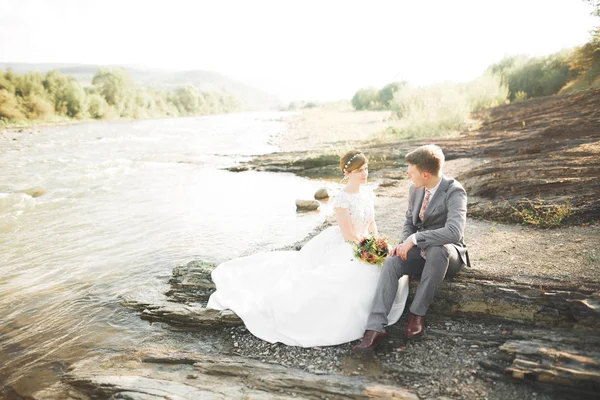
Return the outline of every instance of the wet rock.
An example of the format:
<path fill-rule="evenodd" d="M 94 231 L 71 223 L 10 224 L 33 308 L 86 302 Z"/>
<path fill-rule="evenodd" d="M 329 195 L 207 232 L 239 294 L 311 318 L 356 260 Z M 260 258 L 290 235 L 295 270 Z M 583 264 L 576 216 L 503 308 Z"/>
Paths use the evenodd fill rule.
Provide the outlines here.
<path fill-rule="evenodd" d="M 383 171 L 380 175 L 382 179 L 383 182 L 389 182 L 391 186 L 391 181 L 400 181 L 404 179 L 406 179 L 406 171 L 403 169 L 395 169 L 393 170 L 387 170 Z"/>
<path fill-rule="evenodd" d="M 22 190 L 22 193 L 28 194 L 30 196 L 36 198 L 34 197 L 39 197 L 47 193 L 47 189 L 40 187 L 33 187 Z"/>
<path fill-rule="evenodd" d="M 140 311 L 140 318 L 146 320 L 154 322 L 160 322 L 168 324 L 172 329 L 182 331 L 199 331 L 215 329 L 220 329 L 224 327 L 241 325 L 243 322 L 236 314 L 228 310 L 221 311 L 217 310 L 203 308 L 199 306 L 188 306 L 183 304 L 175 303 L 157 306 L 129 301 L 122 304 Z"/>
<path fill-rule="evenodd" d="M 297 211 L 313 211 L 319 209 L 320 205 L 320 202 L 316 200 L 303 200 L 300 199 L 296 200 L 296 207 Z"/>
<path fill-rule="evenodd" d="M 248 166 L 244 165 L 236 165 L 238 166 L 233 166 L 228 168 L 229 171 L 234 172 L 244 172 L 249 170 L 250 169 Z"/>
<path fill-rule="evenodd" d="M 320 188 L 315 192 L 314 197 L 315 199 L 320 200 L 329 198 L 331 196 L 329 190 L 326 188 Z"/>
<path fill-rule="evenodd" d="M 399 181 L 398 180 L 390 179 L 382 179 L 380 183 L 379 184 L 380 187 L 388 187 L 397 186 L 399 185 Z"/>
<path fill-rule="evenodd" d="M 193 260 L 185 265 L 175 267 L 172 273 L 172 277 L 169 281 L 172 289 L 165 293 L 169 297 L 176 301 L 188 304 L 207 301 L 216 288 L 211 278 L 211 274 L 215 267 L 213 264 L 197 260 Z"/>

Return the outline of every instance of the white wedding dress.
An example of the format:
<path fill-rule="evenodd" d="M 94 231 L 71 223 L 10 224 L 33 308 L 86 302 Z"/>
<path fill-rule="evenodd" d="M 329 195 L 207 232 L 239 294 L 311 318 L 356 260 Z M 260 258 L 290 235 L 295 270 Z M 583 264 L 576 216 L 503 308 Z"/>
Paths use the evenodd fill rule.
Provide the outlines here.
<path fill-rule="evenodd" d="M 335 226 L 328 228 L 312 239 L 299 251 L 281 251 L 261 253 L 228 261 L 221 264 L 212 272 L 212 278 L 218 289 L 210 297 L 207 307 L 218 310 L 229 309 L 236 313 L 244 322 L 248 330 L 257 337 L 271 343 L 280 342 L 288 345 L 305 347 L 335 345 L 362 338 L 380 274 L 380 267 L 355 259 L 350 243 L 345 242 L 339 227 Z M 374 220 L 374 192 L 362 187 L 359 193 L 349 194 L 342 190 L 336 196 L 334 206 L 348 208 L 355 232 L 362 235 L 367 234 L 370 222 Z M 408 293 L 408 275 L 400 279 L 398 291 L 388 319 L 390 325 L 398 321 L 404 309 Z"/>

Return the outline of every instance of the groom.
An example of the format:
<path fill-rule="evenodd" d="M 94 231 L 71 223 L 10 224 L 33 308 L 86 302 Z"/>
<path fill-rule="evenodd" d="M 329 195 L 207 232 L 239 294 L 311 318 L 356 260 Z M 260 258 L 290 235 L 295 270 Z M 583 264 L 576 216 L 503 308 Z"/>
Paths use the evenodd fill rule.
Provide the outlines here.
<path fill-rule="evenodd" d="M 414 183 L 410 186 L 408 207 L 400 242 L 385 261 L 379 280 L 372 307 L 361 343 L 352 348 L 356 351 L 373 350 L 387 335 L 384 328 L 397 292 L 399 278 L 404 275 L 422 275 L 411 306 L 406 333 L 408 340 L 422 337 L 424 333 L 424 317 L 444 277 L 453 277 L 465 264 L 470 266 L 466 245 L 463 241 L 467 207 L 467 194 L 458 181 L 444 177 L 441 173 L 445 158 L 440 147 L 433 145 L 427 145 L 418 148 L 404 156 L 408 167 L 408 178 Z"/>

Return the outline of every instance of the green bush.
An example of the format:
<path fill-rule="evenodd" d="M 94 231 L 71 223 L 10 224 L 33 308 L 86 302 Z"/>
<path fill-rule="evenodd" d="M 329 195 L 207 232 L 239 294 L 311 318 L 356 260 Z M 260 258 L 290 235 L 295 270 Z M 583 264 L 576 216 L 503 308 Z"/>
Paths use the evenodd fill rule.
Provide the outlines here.
<path fill-rule="evenodd" d="M 510 99 L 515 101 L 516 93 L 521 92 L 527 93 L 528 97 L 538 97 L 556 94 L 571 80 L 575 78 L 580 72 L 578 69 L 572 69 L 570 63 L 573 51 L 564 51 L 544 57 L 533 58 L 524 56 L 517 56 L 507 57 L 488 68 L 487 72 L 493 74 L 500 75 L 507 84 L 510 91 Z"/>
<path fill-rule="evenodd" d="M 102 119 L 106 116 L 109 106 L 105 99 L 100 94 L 96 93 L 90 93 L 87 97 L 87 112 L 90 117 L 94 119 Z"/>
<path fill-rule="evenodd" d="M 44 98 L 34 94 L 31 94 L 23 99 L 23 107 L 26 111 L 28 119 L 37 120 L 43 120 L 54 115 L 54 108 L 52 104 Z"/>
<path fill-rule="evenodd" d="M 127 116 L 129 106 L 128 104 L 132 94 L 133 83 L 130 77 L 124 69 L 117 69 L 113 70 L 107 69 L 100 69 L 92 79 L 92 84 L 98 88 L 98 92 L 102 95 L 108 104 L 112 106 L 121 113 L 122 116 Z"/>
<path fill-rule="evenodd" d="M 590 87 L 596 87 L 600 86 L 600 28 L 596 28 L 592 35 L 592 40 L 584 45 L 576 48 L 571 57 L 569 63 L 571 69 L 579 71 L 579 76 L 564 87 L 562 91 L 567 92 L 584 89 Z"/>
<path fill-rule="evenodd" d="M 47 93 L 54 98 L 55 94 L 59 92 L 60 88 L 64 85 L 66 81 L 66 77 L 62 75 L 59 71 L 55 70 L 50 70 L 52 71 L 47 72 L 45 78 L 44 76 L 43 85 Z"/>
<path fill-rule="evenodd" d="M 106 119 L 127 118 L 137 118 L 224 113 L 241 110 L 241 104 L 238 98 L 230 94 L 217 92 L 203 92 L 192 86 L 181 87 L 172 92 L 146 88 L 135 85 L 126 71 L 122 69 L 116 70 L 102 69 L 92 78 L 92 85 L 84 88 L 72 77 L 63 75 L 55 70 L 42 75 L 37 73 L 18 75 L 9 70 L 5 72 L 0 71 L 0 121 L 7 124 L 29 120 L 42 121 L 54 121 L 57 117 Z"/>
<path fill-rule="evenodd" d="M 86 96 L 84 91 L 78 83 L 72 78 L 66 80 L 55 95 L 55 108 L 61 115 L 65 115 L 72 118 L 76 118 L 83 115 L 86 110 Z"/>
<path fill-rule="evenodd" d="M 11 93 L 15 93 L 14 75 L 10 69 L 5 72 L 0 71 L 0 89 L 3 89 Z"/>
<path fill-rule="evenodd" d="M 26 97 L 31 95 L 40 96 L 46 96 L 47 94 L 43 84 L 43 77 L 38 73 L 30 72 L 26 74 L 18 76 L 14 79 L 15 85 L 15 94 L 20 97 Z"/>
<path fill-rule="evenodd" d="M 377 101 L 383 109 L 389 109 L 394 99 L 395 93 L 399 92 L 403 88 L 407 85 L 407 82 L 393 82 L 388 84 L 378 91 L 377 97 Z"/>
<path fill-rule="evenodd" d="M 205 106 L 204 97 L 199 96 L 198 90 L 192 86 L 188 85 L 183 87 L 178 88 L 175 92 L 175 96 L 176 104 L 179 110 L 182 115 L 191 115 L 195 113 L 200 109 L 200 105 Z"/>
<path fill-rule="evenodd" d="M 379 92 L 376 88 L 371 87 L 358 90 L 353 97 L 351 101 L 353 107 L 357 110 L 369 110 L 377 108 L 379 105 Z"/>
<path fill-rule="evenodd" d="M 26 119 L 25 116 L 20 107 L 19 102 L 14 94 L 5 89 L 0 89 L 0 119 L 7 121 L 14 120 L 21 120 Z"/>

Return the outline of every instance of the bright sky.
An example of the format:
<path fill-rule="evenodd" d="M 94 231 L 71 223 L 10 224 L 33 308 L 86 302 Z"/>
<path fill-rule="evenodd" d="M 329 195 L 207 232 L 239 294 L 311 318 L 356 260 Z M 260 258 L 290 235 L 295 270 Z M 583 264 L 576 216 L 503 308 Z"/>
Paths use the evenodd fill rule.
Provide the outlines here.
<path fill-rule="evenodd" d="M 592 7 L 580 0 L 427 0 L 364 0 L 360 1 L 306 0 L 196 0 L 95 0 L 0 0 L 0 62 L 115 64 L 179 70 L 199 69 L 215 71 L 275 94 L 283 100 L 326 100 L 349 99 L 359 88 L 372 85 L 379 87 L 396 80 L 408 80 L 417 86 L 446 80 L 465 81 L 479 76 L 487 66 L 507 55 L 519 54 L 544 55 L 585 43 L 590 37 L 589 32 L 600 20 L 589 15 Z"/>

